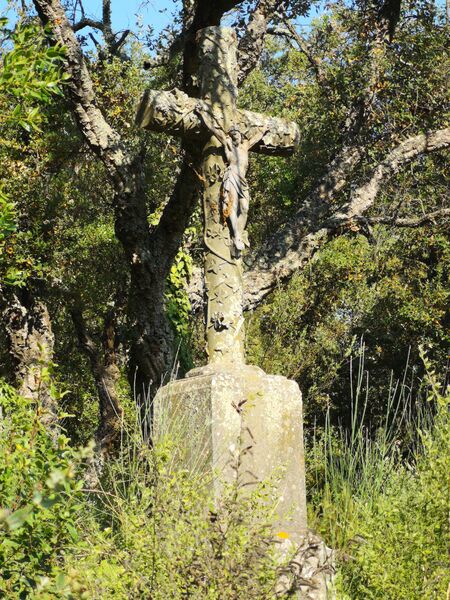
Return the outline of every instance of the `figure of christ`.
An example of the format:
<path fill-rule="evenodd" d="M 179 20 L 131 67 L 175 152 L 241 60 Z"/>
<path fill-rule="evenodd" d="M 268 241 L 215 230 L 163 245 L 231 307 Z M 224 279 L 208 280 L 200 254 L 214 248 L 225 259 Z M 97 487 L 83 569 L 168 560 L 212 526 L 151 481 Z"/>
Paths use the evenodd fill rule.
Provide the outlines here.
<path fill-rule="evenodd" d="M 237 38 L 235 32 L 226 28 L 208 27 L 198 32 L 199 64 L 197 78 L 199 97 L 191 97 L 179 90 L 165 91 L 148 90 L 143 96 L 137 113 L 136 122 L 140 127 L 177 136 L 192 144 L 198 144 L 202 150 L 201 165 L 199 177 L 203 183 L 203 203 L 205 222 L 204 234 L 205 248 L 204 269 L 207 304 L 206 332 L 209 362 L 245 364 L 242 267 L 239 258 L 247 242 L 245 228 L 249 206 L 249 190 L 246 178 L 250 151 L 269 155 L 288 156 L 292 154 L 298 141 L 299 133 L 295 123 L 237 108 Z"/>
<path fill-rule="evenodd" d="M 257 129 L 255 134 L 250 138 L 242 132 L 238 125 L 233 125 L 226 134 L 222 128 L 217 117 L 206 109 L 202 102 L 202 109 L 198 111 L 208 129 L 219 141 L 223 147 L 227 166 L 223 175 L 223 180 L 221 192 L 221 213 L 223 218 L 228 223 L 232 245 L 231 254 L 233 258 L 239 258 L 243 249 L 248 245 L 248 237 L 245 229 L 247 221 L 250 195 L 248 183 L 246 177 L 249 164 L 249 150 L 263 138 L 265 130 Z"/>
<path fill-rule="evenodd" d="M 246 177 L 249 161 L 249 149 L 262 138 L 261 132 L 251 139 L 242 134 L 238 127 L 233 127 L 229 132 L 226 145 L 224 147 L 227 166 L 224 175 L 221 197 L 222 205 L 222 214 L 229 224 L 232 243 L 232 258 L 239 258 L 241 252 L 248 243 L 248 237 L 245 229 L 248 215 L 250 194 Z"/>

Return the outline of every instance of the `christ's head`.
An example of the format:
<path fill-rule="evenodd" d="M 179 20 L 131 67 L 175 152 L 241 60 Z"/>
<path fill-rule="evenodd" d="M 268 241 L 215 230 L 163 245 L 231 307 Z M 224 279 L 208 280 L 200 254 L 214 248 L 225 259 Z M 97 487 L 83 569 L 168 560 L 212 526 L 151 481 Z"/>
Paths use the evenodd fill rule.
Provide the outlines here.
<path fill-rule="evenodd" d="M 237 126 L 235 126 L 230 129 L 229 134 L 230 136 L 234 146 L 239 146 L 242 142 L 242 134 L 240 130 Z"/>

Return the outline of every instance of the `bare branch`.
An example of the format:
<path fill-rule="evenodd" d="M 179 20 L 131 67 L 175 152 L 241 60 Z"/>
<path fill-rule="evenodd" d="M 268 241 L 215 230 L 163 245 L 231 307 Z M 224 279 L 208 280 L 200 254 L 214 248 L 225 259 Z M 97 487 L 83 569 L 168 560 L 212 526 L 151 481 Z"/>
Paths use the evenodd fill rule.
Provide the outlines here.
<path fill-rule="evenodd" d="M 318 83 L 324 84 L 326 80 L 323 72 L 322 67 L 321 60 L 312 53 L 311 49 L 306 42 L 298 33 L 295 28 L 289 20 L 285 18 L 284 22 L 287 32 L 291 39 L 295 41 L 300 51 L 305 55 L 314 71 L 317 79 Z"/>
<path fill-rule="evenodd" d="M 125 29 L 120 35 L 119 38 L 112 43 L 110 51 L 114 55 L 118 53 L 126 41 L 127 38 L 130 33 L 130 29 Z M 114 37 L 115 39 L 119 34 L 118 32 Z"/>
<path fill-rule="evenodd" d="M 384 160 L 373 170 L 370 177 L 366 183 L 354 190 L 350 197 L 349 203 L 340 209 L 338 213 L 335 215 L 335 219 L 343 218 L 345 220 L 364 213 L 372 206 L 379 192 L 381 184 L 384 183 L 399 171 L 401 167 L 410 162 L 422 154 L 436 151 L 450 146 L 450 128 L 447 128 L 433 132 L 429 132 L 412 137 L 402 142 L 388 154 Z"/>
<path fill-rule="evenodd" d="M 382 224 L 395 227 L 416 228 L 428 224 L 436 225 L 443 218 L 450 216 L 450 208 L 442 208 L 415 218 L 401 218 L 393 216 L 389 217 L 380 216 L 370 217 L 359 216 L 352 219 L 358 223 L 373 225 Z"/>
<path fill-rule="evenodd" d="M 111 0 L 103 0 L 102 5 L 102 17 L 104 26 L 107 30 L 111 31 L 112 22 L 111 17 Z"/>
<path fill-rule="evenodd" d="M 102 20 L 98 20 L 87 17 L 86 18 L 83 5 L 80 1 L 80 6 L 82 17 L 79 21 L 72 26 L 73 31 L 77 32 L 87 27 L 96 29 L 102 32 L 108 52 L 113 56 L 118 54 L 130 32 L 128 29 L 122 32 L 114 33 L 112 29 L 111 10 L 111 5 L 110 0 L 103 0 L 102 5 Z M 89 35 L 101 53 L 100 45 L 91 33 Z"/>
<path fill-rule="evenodd" d="M 94 19 L 88 18 L 83 17 L 80 21 L 73 25 L 73 28 L 74 32 L 78 32 L 84 28 L 89 27 L 103 31 L 103 23 Z"/>

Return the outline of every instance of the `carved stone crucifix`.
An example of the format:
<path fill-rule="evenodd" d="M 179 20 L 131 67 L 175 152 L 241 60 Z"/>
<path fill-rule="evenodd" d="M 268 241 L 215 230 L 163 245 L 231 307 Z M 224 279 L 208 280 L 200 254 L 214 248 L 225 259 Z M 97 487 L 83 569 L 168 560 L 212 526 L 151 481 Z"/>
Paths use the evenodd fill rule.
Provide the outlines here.
<path fill-rule="evenodd" d="M 234 29 L 219 27 L 209 27 L 198 31 L 199 64 L 198 79 L 200 98 L 192 98 L 178 89 L 168 92 L 146 90 L 138 108 L 136 122 L 139 127 L 178 136 L 202 145 L 202 171 L 199 175 L 203 181 L 204 239 L 206 248 L 204 265 L 207 300 L 206 330 L 209 362 L 244 363 L 244 332 L 242 266 L 240 256 L 243 247 L 248 244 L 245 230 L 249 199 L 246 177 L 249 150 L 270 155 L 288 156 L 292 154 L 298 141 L 299 134 L 297 124 L 237 108 L 237 38 Z"/>

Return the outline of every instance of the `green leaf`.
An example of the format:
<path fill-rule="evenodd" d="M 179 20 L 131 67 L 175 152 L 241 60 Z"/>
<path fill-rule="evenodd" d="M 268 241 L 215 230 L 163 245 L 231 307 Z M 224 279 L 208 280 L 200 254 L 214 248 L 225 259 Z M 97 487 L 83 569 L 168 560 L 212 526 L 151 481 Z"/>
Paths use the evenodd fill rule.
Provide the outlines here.
<path fill-rule="evenodd" d="M 26 506 L 14 512 L 9 514 L 4 520 L 4 522 L 7 526 L 10 531 L 14 531 L 18 529 L 24 525 L 30 518 L 32 514 L 33 508 L 32 506 Z"/>

